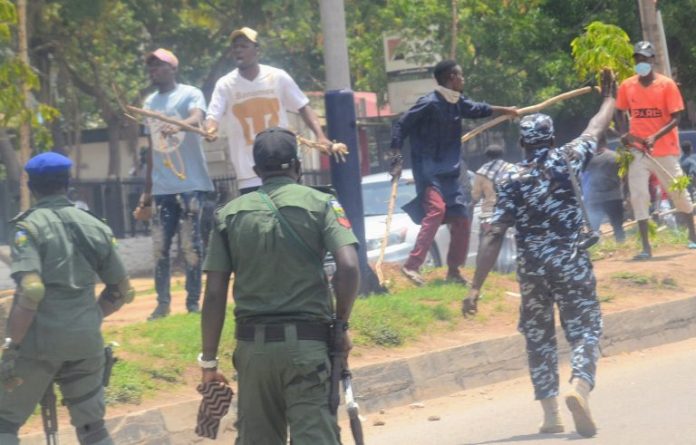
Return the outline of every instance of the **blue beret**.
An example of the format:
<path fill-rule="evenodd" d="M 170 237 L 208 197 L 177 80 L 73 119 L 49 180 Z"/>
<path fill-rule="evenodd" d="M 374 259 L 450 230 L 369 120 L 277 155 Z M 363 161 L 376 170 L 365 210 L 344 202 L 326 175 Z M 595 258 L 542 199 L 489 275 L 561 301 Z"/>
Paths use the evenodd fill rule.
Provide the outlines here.
<path fill-rule="evenodd" d="M 31 176 L 54 175 L 64 173 L 69 173 L 70 169 L 72 166 L 72 161 L 67 157 L 54 152 L 44 152 L 30 159 L 24 167 L 26 172 Z"/>

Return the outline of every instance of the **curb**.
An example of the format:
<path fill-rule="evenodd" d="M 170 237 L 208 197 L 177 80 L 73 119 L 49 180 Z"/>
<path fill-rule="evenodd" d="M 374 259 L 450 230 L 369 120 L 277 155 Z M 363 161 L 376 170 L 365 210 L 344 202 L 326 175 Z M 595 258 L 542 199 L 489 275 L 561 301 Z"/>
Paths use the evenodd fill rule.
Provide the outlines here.
<path fill-rule="evenodd" d="M 368 413 L 425 399 L 441 396 L 522 376 L 527 374 L 527 359 L 523 337 L 518 334 L 423 354 L 413 357 L 353 369 L 355 390 L 363 413 Z M 604 334 L 600 345 L 603 357 L 629 352 L 696 337 L 696 296 L 685 299 L 609 314 L 604 317 Z M 121 445 L 181 445 L 210 442 L 195 436 L 193 430 L 197 413 L 197 399 L 106 420 L 116 444 Z M 218 440 L 234 437 L 233 423 L 235 416 L 234 409 L 223 419 Z M 22 445 L 40 445 L 46 442 L 41 433 L 22 436 Z M 72 428 L 63 428 L 60 437 L 62 445 L 76 444 Z M 559 339 L 559 355 L 567 357 L 570 348 L 560 334 Z"/>

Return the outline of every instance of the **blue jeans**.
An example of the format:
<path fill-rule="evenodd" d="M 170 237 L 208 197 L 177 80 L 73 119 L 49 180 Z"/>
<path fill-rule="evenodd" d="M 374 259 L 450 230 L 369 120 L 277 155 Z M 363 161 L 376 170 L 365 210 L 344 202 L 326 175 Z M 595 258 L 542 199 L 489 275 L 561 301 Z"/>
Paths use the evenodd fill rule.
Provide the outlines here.
<path fill-rule="evenodd" d="M 169 305 L 171 301 L 170 286 L 170 253 L 173 236 L 179 232 L 180 242 L 186 265 L 186 280 L 185 287 L 187 292 L 186 305 L 190 308 L 198 303 L 201 291 L 201 271 L 204 254 L 201 239 L 201 208 L 206 196 L 205 192 L 194 191 L 179 194 L 157 195 L 153 198 L 156 206 L 152 230 L 154 257 L 156 263 L 155 276 L 155 287 L 157 294 L 157 300 L 160 305 Z"/>

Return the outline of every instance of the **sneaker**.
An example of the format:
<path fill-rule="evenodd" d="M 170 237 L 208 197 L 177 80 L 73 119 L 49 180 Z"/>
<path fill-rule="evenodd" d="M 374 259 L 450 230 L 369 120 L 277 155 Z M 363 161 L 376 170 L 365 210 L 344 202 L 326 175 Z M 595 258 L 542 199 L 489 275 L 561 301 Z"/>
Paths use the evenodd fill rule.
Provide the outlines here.
<path fill-rule="evenodd" d="M 446 275 L 445 281 L 452 283 L 460 284 L 463 285 L 467 285 L 468 281 L 462 276 L 458 270 L 454 272 L 448 272 L 447 277 Z"/>
<path fill-rule="evenodd" d="M 633 260 L 640 261 L 648 260 L 652 258 L 652 257 L 651 253 L 650 253 L 643 251 L 633 257 Z"/>
<path fill-rule="evenodd" d="M 152 313 L 148 318 L 148 321 L 150 321 L 163 318 L 169 315 L 170 311 L 170 306 L 166 304 L 158 304 L 158 305 Z"/>
<path fill-rule="evenodd" d="M 425 284 L 425 279 L 421 276 L 419 272 L 415 270 L 407 269 L 406 267 L 402 267 L 401 272 L 410 280 L 415 284 L 419 286 L 421 286 Z"/>
<path fill-rule="evenodd" d="M 199 313 L 200 311 L 199 304 L 197 303 L 193 303 L 191 304 L 187 304 L 187 309 L 188 313 Z"/>

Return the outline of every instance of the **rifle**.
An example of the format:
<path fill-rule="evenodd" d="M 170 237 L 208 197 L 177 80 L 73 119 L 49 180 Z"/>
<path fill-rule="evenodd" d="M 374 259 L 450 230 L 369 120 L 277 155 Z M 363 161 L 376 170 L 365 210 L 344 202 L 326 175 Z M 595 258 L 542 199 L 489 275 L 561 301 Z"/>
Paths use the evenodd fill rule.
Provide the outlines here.
<path fill-rule="evenodd" d="M 41 409 L 41 413 L 44 430 L 46 437 L 46 441 L 47 445 L 58 445 L 57 434 L 58 429 L 57 422 L 56 396 L 53 382 L 51 382 L 43 396 L 40 403 Z"/>
<path fill-rule="evenodd" d="M 57 415 L 57 409 L 56 407 L 57 401 L 54 384 L 52 381 L 40 401 L 42 421 L 46 438 L 47 445 L 58 445 L 57 432 L 58 432 Z M 109 385 L 112 370 L 114 365 L 117 360 L 113 354 L 113 347 L 110 345 L 105 347 L 104 351 L 105 357 L 105 364 L 102 383 L 105 388 Z"/>
<path fill-rule="evenodd" d="M 599 241 L 600 234 L 591 227 L 589 216 L 583 199 L 582 192 L 578 183 L 577 178 L 571 167 L 571 160 L 568 153 L 564 150 L 561 150 L 567 168 L 572 188 L 579 206 L 580 207 L 584 225 L 586 230 L 581 233 L 581 240 L 579 243 L 579 247 L 584 250 L 588 249 Z"/>

